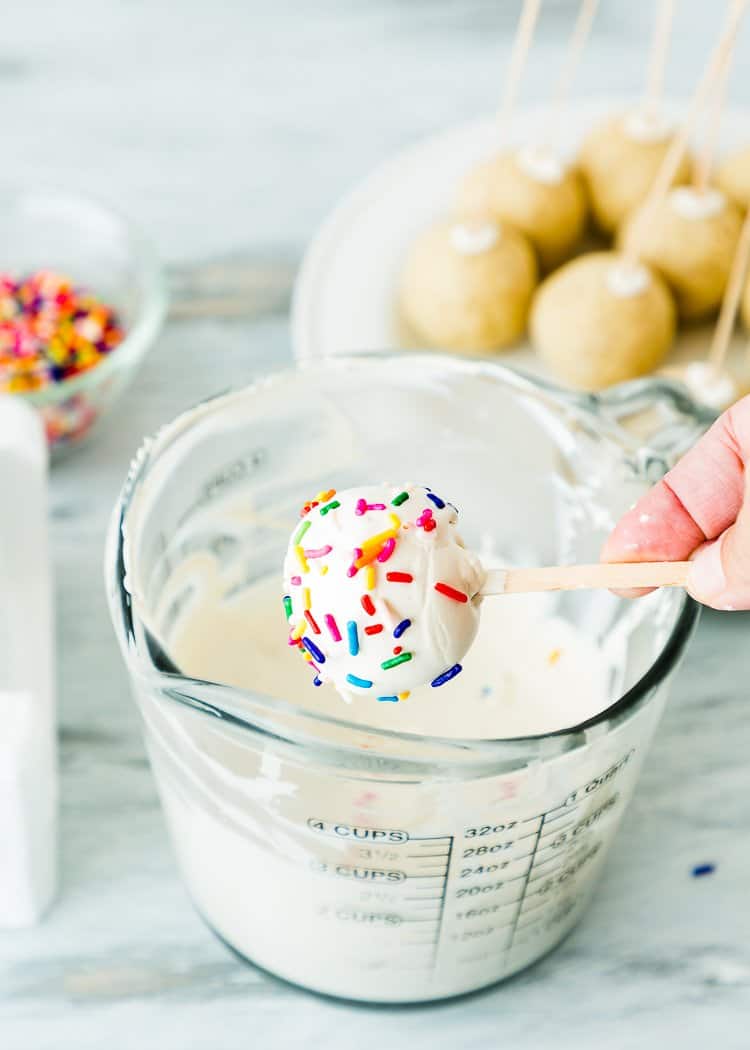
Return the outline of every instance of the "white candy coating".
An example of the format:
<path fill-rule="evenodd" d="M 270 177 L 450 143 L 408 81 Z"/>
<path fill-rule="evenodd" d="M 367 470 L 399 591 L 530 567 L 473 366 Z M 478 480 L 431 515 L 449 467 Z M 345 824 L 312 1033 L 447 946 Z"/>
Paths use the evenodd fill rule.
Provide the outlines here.
<path fill-rule="evenodd" d="M 624 127 L 627 134 L 634 140 L 644 142 L 658 142 L 666 140 L 672 133 L 672 124 L 659 115 L 654 115 L 642 110 L 636 110 L 628 113 L 624 119 Z"/>
<path fill-rule="evenodd" d="M 520 168 L 529 176 L 539 182 L 551 185 L 560 184 L 565 174 L 566 168 L 560 157 L 551 151 L 543 147 L 525 147 L 517 152 L 517 160 Z"/>
<path fill-rule="evenodd" d="M 290 644 L 304 624 L 299 650 L 309 656 L 320 681 L 331 681 L 347 700 L 353 695 L 392 700 L 425 683 L 435 683 L 446 671 L 455 674 L 478 629 L 480 600 L 477 596 L 485 576 L 477 556 L 465 549 L 456 528 L 457 510 L 423 486 L 383 484 L 344 490 L 311 507 L 294 530 L 284 564 L 284 593 L 291 599 Z M 458 600 L 436 589 L 436 584 L 447 585 L 466 600 Z M 395 506 L 392 501 L 405 491 L 409 498 Z M 333 502 L 340 506 L 325 510 Z"/>
<path fill-rule="evenodd" d="M 450 237 L 452 245 L 460 254 L 469 256 L 481 254 L 488 251 L 495 246 L 500 236 L 500 228 L 497 223 L 486 221 L 480 222 L 463 222 L 457 223 L 451 228 Z"/>
<path fill-rule="evenodd" d="M 640 294 L 648 288 L 651 279 L 648 269 L 639 263 L 631 264 L 624 261 L 612 265 L 606 276 L 607 286 L 614 296 L 625 298 L 629 298 Z"/>
<path fill-rule="evenodd" d="M 686 366 L 684 376 L 684 380 L 692 395 L 700 402 L 717 410 L 724 410 L 734 403 L 738 399 L 740 392 L 732 376 L 724 370 L 718 370 L 708 361 L 694 361 Z"/>
<path fill-rule="evenodd" d="M 682 218 L 700 220 L 709 218 L 720 213 L 726 205 L 726 197 L 720 190 L 710 187 L 701 191 L 689 186 L 680 186 L 671 190 L 668 199 L 671 206 Z"/>

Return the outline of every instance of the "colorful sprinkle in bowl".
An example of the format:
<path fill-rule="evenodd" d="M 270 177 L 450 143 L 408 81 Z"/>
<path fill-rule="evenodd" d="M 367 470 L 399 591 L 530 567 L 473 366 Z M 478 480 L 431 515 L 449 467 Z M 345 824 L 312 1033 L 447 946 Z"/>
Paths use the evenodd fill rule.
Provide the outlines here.
<path fill-rule="evenodd" d="M 36 407 L 43 419 L 53 460 L 84 441 L 132 381 L 141 362 L 160 332 L 166 313 L 167 299 L 163 274 L 149 240 L 124 217 L 96 200 L 55 190 L 4 190 L 0 191 L 0 272 L 19 276 L 41 270 L 58 272 L 114 309 L 125 333 L 122 341 L 108 354 L 87 370 L 36 390 L 17 394 Z"/>

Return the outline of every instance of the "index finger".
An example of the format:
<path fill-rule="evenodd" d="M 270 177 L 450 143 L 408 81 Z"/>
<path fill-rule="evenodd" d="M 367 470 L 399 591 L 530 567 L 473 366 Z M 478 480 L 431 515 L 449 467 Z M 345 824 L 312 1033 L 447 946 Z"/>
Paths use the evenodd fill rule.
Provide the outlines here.
<path fill-rule="evenodd" d="M 745 465 L 750 457 L 750 397 L 745 397 L 722 415 L 710 429 L 664 478 L 647 493 L 620 520 L 605 544 L 601 560 L 617 562 L 687 559 L 704 541 L 718 538 L 736 519 L 743 501 Z"/>

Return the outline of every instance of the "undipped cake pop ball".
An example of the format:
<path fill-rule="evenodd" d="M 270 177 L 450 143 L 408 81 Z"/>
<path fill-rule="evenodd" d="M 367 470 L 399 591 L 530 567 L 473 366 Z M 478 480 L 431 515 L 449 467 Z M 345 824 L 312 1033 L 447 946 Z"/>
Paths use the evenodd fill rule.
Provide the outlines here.
<path fill-rule="evenodd" d="M 738 207 L 715 187 L 701 191 L 693 187 L 682 186 L 672 189 L 660 203 L 648 209 L 647 215 L 642 209 L 636 210 L 623 226 L 619 240 L 622 245 L 630 235 L 637 240 L 639 257 L 660 272 L 672 290 L 680 316 L 688 321 L 708 316 L 719 307 L 726 287 L 742 227 L 742 215 Z M 642 227 L 636 232 L 636 223 Z"/>
<path fill-rule="evenodd" d="M 400 303 L 402 315 L 416 336 L 429 346 L 463 351 L 499 349 L 517 340 L 525 331 L 532 294 L 537 284 L 537 265 L 533 250 L 525 237 L 510 226 L 484 217 L 463 221 L 443 220 L 430 227 L 419 236 L 409 252 L 401 278 Z"/>
<path fill-rule="evenodd" d="M 675 332 L 675 308 L 671 294 L 662 279 L 646 265 L 628 262 L 617 252 L 595 252 L 571 261 L 543 282 L 534 301 L 531 316 L 532 340 L 541 357 L 555 374 L 574 387 L 595 390 L 648 373 L 660 364 L 671 346 Z"/>
<path fill-rule="evenodd" d="M 549 271 L 570 257 L 579 243 L 585 230 L 588 213 L 587 199 L 580 175 L 553 153 L 542 149 L 527 149 L 503 152 L 477 166 L 466 175 L 460 186 L 457 208 L 463 214 L 470 215 L 475 212 L 492 215 L 499 221 L 513 224 L 527 236 L 536 250 L 543 271 Z"/>
<path fill-rule="evenodd" d="M 717 184 L 724 192 L 736 204 L 744 210 L 750 209 L 750 145 L 729 155 L 718 167 L 715 178 Z"/>
<path fill-rule="evenodd" d="M 303 508 L 300 522 L 293 531 L 284 565 L 284 604 L 289 626 L 289 642 L 311 666 L 316 686 L 329 681 L 348 699 L 354 696 L 393 702 L 404 699 L 413 688 L 428 683 L 437 688 L 456 677 L 479 626 L 479 592 L 485 576 L 477 557 L 464 547 L 456 528 L 458 510 L 425 486 L 384 484 L 322 493 Z"/>
<path fill-rule="evenodd" d="M 626 216 L 643 202 L 674 138 L 674 130 L 661 120 L 648 118 L 645 114 L 635 111 L 628 114 L 615 116 L 596 127 L 583 142 L 578 161 L 589 195 L 592 213 L 599 228 L 606 233 L 613 234 Z M 691 173 L 690 158 L 686 155 L 682 160 L 672 184 L 683 184 L 689 180 Z"/>

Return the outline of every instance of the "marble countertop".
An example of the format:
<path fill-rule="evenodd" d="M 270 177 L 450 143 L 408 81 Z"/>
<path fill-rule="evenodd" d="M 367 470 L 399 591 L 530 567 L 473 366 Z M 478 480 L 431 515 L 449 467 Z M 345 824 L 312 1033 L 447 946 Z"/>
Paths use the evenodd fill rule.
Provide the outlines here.
<path fill-rule="evenodd" d="M 414 138 L 489 108 L 517 6 L 492 0 L 276 3 L 184 0 L 70 0 L 62 6 L 47 2 L 12 7 L 0 43 L 6 181 L 57 183 L 107 196 L 141 220 L 160 245 L 176 294 L 171 320 L 118 418 L 90 445 L 55 469 L 51 492 L 58 631 L 62 794 L 62 887 L 58 904 L 39 928 L 0 936 L 0 1045 L 6 1050 L 239 1048 L 304 1046 L 482 1050 L 504 1045 L 565 1050 L 675 1046 L 698 1049 L 711 1039 L 725 1050 L 746 1048 L 750 979 L 748 700 L 750 616 L 704 615 L 591 911 L 561 949 L 522 976 L 485 993 L 446 1005 L 392 1010 L 346 1006 L 296 991 L 234 960 L 197 919 L 176 874 L 100 579 L 103 536 L 111 506 L 140 437 L 192 402 L 290 361 L 287 313 L 291 281 L 306 240 L 340 194 L 379 160 Z M 636 91 L 640 81 L 645 5 L 603 0 L 599 30 L 580 77 L 580 93 Z M 673 92 L 687 91 L 698 69 L 711 21 L 707 4 L 682 0 L 680 32 L 668 78 Z M 525 94 L 534 102 L 544 97 L 546 57 L 572 10 L 569 2 L 550 0 Z M 747 84 L 734 83 L 733 102 L 749 104 Z M 691 869 L 702 862 L 715 865 L 714 874 L 694 879 Z"/>

